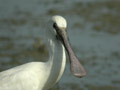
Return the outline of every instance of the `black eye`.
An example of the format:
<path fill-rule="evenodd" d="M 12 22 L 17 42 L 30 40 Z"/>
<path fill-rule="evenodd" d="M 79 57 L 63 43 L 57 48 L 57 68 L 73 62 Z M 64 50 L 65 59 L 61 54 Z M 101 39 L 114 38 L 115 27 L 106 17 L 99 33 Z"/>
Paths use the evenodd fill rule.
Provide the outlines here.
<path fill-rule="evenodd" d="M 55 23 L 53 23 L 53 28 L 57 29 L 57 24 Z"/>

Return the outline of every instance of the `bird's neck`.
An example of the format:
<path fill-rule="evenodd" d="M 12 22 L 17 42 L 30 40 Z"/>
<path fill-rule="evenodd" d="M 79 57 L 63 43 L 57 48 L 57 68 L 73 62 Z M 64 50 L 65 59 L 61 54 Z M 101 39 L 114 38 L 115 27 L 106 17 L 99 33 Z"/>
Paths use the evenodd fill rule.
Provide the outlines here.
<path fill-rule="evenodd" d="M 48 64 L 49 72 L 50 70 L 49 75 L 47 82 L 47 84 L 55 84 L 61 77 L 64 71 L 66 62 L 66 58 L 65 51 L 64 47 L 60 41 L 55 38 L 56 39 L 51 39 L 49 40 L 51 49 L 50 51 L 50 55 L 49 60 L 46 64 L 47 66 Z"/>

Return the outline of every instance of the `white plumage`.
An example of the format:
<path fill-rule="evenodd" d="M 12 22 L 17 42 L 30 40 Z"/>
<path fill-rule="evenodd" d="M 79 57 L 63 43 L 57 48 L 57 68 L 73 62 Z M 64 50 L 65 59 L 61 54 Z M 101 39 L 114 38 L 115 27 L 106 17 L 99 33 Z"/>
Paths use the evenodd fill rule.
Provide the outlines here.
<path fill-rule="evenodd" d="M 18 66 L 8 70 L 1 72 L 0 73 L 0 90 L 47 90 L 53 86 L 61 77 L 64 71 L 65 66 L 66 62 L 65 48 L 67 52 L 69 57 L 71 70 L 73 75 L 78 76 L 76 77 L 81 77 L 87 74 L 85 70 L 75 55 L 72 49 L 70 43 L 69 45 L 69 40 L 67 34 L 67 29 L 66 31 L 67 24 L 66 20 L 63 17 L 59 16 L 54 16 L 52 17 L 53 25 L 51 23 L 51 26 L 53 26 L 50 30 L 46 31 L 48 32 L 47 36 L 49 37 L 48 40 L 49 51 L 50 56 L 47 62 L 32 62 Z"/>
<path fill-rule="evenodd" d="M 65 19 L 63 17 L 59 16 L 55 15 L 57 16 L 52 17 L 52 19 L 55 23 L 56 21 L 56 23 L 58 26 L 58 27 L 62 28 L 66 28 L 67 27 L 67 23 Z"/>
<path fill-rule="evenodd" d="M 51 51 L 50 52 L 50 56 L 48 61 L 46 62 L 32 62 L 18 66 L 8 70 L 0 72 L 0 90 L 46 90 L 50 88 L 59 80 L 63 73 L 65 66 L 66 61 L 66 57 L 64 47 L 61 42 L 57 40 L 55 35 L 50 37 L 49 38 L 49 43 L 50 47 L 49 47 Z M 66 28 L 66 21 L 60 16 L 54 16 L 52 20 L 53 20 L 53 22 L 57 23 L 61 26 Z M 62 20 L 59 19 L 62 18 Z M 59 21 L 56 20 L 58 19 Z M 63 19 L 63 23 L 62 21 Z"/>

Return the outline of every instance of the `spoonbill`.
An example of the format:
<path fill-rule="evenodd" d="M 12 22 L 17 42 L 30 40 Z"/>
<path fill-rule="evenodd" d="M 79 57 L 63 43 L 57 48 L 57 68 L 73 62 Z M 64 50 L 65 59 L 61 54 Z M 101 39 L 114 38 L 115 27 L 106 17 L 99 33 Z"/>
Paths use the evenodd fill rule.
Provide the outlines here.
<path fill-rule="evenodd" d="M 48 61 L 44 62 L 31 62 L 12 68 L 5 71 L 0 72 L 0 90 L 47 90 L 57 83 L 61 77 L 64 71 L 66 62 L 66 57 L 65 50 L 67 51 L 69 58 L 70 62 L 70 66 L 72 74 L 77 77 L 81 77 L 86 75 L 86 71 L 77 58 L 74 53 L 69 42 L 69 40 L 67 34 L 67 23 L 65 19 L 62 16 L 56 15 L 52 17 L 51 22 L 52 20 L 51 28 L 52 29 L 48 30 L 49 38 L 48 37 L 49 47 L 49 51 L 50 55 Z"/>

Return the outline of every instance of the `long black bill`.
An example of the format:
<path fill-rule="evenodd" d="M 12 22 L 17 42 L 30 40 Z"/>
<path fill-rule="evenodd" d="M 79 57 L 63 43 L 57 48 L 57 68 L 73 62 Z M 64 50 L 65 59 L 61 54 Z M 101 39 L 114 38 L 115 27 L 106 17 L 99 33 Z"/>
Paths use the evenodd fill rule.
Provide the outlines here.
<path fill-rule="evenodd" d="M 86 75 L 86 71 L 82 65 L 79 61 L 77 57 L 75 55 L 73 51 L 69 42 L 69 41 L 66 30 L 64 28 L 62 29 L 57 30 L 58 37 L 59 37 L 65 48 L 68 54 L 70 62 L 70 66 L 72 74 L 77 77 L 82 77 Z"/>

